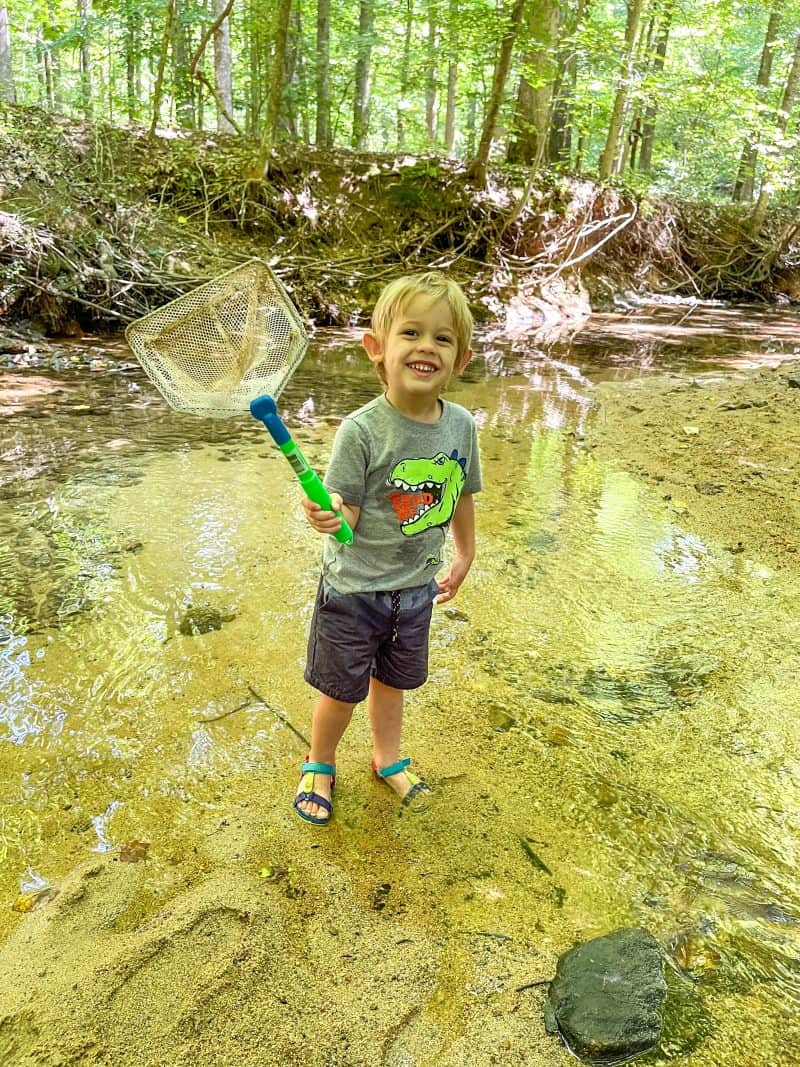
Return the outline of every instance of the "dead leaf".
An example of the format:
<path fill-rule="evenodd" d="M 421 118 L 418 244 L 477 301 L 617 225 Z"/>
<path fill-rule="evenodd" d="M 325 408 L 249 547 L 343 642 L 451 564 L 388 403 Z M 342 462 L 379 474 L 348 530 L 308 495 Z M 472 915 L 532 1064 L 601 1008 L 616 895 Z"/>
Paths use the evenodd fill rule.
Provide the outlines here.
<path fill-rule="evenodd" d="M 121 862 L 134 863 L 146 860 L 148 851 L 150 846 L 150 842 L 140 841 L 135 839 L 125 843 L 121 846 L 119 858 Z"/>

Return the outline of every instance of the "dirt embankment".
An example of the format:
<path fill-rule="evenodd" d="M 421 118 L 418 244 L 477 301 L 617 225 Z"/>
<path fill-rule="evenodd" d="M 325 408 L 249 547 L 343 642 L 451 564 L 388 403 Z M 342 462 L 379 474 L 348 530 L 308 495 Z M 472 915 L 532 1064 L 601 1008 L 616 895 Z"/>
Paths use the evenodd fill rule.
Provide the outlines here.
<path fill-rule="evenodd" d="M 600 457 L 614 459 L 656 486 L 686 526 L 701 536 L 709 536 L 732 553 L 761 560 L 776 568 L 800 567 L 800 361 L 769 369 L 739 371 L 733 375 L 666 375 L 601 386 L 598 394 L 601 411 L 586 440 Z"/>
<path fill-rule="evenodd" d="M 502 325 L 511 304 L 528 310 L 531 332 L 597 310 L 622 290 L 742 299 L 800 300 L 800 240 L 794 216 L 776 208 L 758 241 L 747 233 L 747 207 L 652 200 L 643 205 L 633 195 L 577 177 L 531 174 L 526 167 L 497 167 L 486 187 L 476 187 L 464 162 L 402 153 L 365 154 L 288 145 L 277 150 L 264 180 L 251 179 L 255 145 L 239 137 L 184 132 L 150 139 L 146 130 L 87 125 L 32 108 L 0 107 L 0 315 L 29 320 L 50 335 L 77 329 L 108 333 L 252 255 L 268 260 L 289 285 L 298 306 L 319 325 L 347 325 L 364 317 L 387 278 L 423 267 L 444 269 L 464 285 L 478 314 Z"/>

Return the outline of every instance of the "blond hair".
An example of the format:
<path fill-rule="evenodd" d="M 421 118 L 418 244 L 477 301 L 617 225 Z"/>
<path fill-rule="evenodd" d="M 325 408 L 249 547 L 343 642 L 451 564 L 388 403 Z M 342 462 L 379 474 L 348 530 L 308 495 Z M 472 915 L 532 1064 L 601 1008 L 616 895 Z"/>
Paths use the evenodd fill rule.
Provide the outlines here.
<path fill-rule="evenodd" d="M 420 295 L 428 296 L 433 303 L 444 299 L 451 311 L 457 346 L 456 363 L 460 363 L 470 348 L 473 326 L 473 319 L 466 297 L 458 284 L 436 270 L 419 274 L 406 276 L 395 279 L 384 288 L 377 301 L 372 314 L 372 330 L 382 343 L 386 343 L 393 321 L 400 316 L 411 300 Z M 382 365 L 377 366 L 378 373 L 383 378 Z"/>

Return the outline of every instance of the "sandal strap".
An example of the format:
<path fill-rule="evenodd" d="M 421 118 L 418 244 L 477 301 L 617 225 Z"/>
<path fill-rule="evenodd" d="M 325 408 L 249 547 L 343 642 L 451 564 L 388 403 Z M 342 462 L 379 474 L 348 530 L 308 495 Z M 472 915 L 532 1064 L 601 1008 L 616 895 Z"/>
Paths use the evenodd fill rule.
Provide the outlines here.
<path fill-rule="evenodd" d="M 301 773 L 318 773 L 330 775 L 332 778 L 335 774 L 335 765 L 319 762 L 304 762 L 301 766 Z"/>
<path fill-rule="evenodd" d="M 411 788 L 402 799 L 402 804 L 407 805 L 416 797 L 421 793 L 430 792 L 428 785 L 422 780 L 416 779 Z"/>
<path fill-rule="evenodd" d="M 385 778 L 401 772 L 405 770 L 411 763 L 411 758 L 404 758 L 389 766 L 381 769 L 376 768 L 376 772 L 381 778 Z"/>
<path fill-rule="evenodd" d="M 297 808 L 301 802 L 311 802 L 319 805 L 332 814 L 332 803 L 326 798 L 312 791 L 303 791 L 296 795 L 294 801 L 294 807 Z"/>

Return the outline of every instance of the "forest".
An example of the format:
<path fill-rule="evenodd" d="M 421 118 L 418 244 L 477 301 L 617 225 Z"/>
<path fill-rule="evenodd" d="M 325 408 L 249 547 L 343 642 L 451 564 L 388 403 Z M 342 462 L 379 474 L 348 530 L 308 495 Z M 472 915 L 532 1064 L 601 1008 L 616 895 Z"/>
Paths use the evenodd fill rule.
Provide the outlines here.
<path fill-rule="evenodd" d="M 632 0 L 628 3 L 425 0 L 342 2 L 338 0 L 149 0 L 20 1 L 0 6 L 0 95 L 6 100 L 114 123 L 237 133 L 258 142 L 260 165 L 266 165 L 271 147 L 278 141 L 379 152 L 406 151 L 470 159 L 481 169 L 492 159 L 625 180 L 635 188 L 679 191 L 685 195 L 761 203 L 774 196 L 795 204 L 798 194 L 798 127 L 793 111 L 800 77 L 800 5 L 716 0 L 683 5 L 675 0 Z"/>

